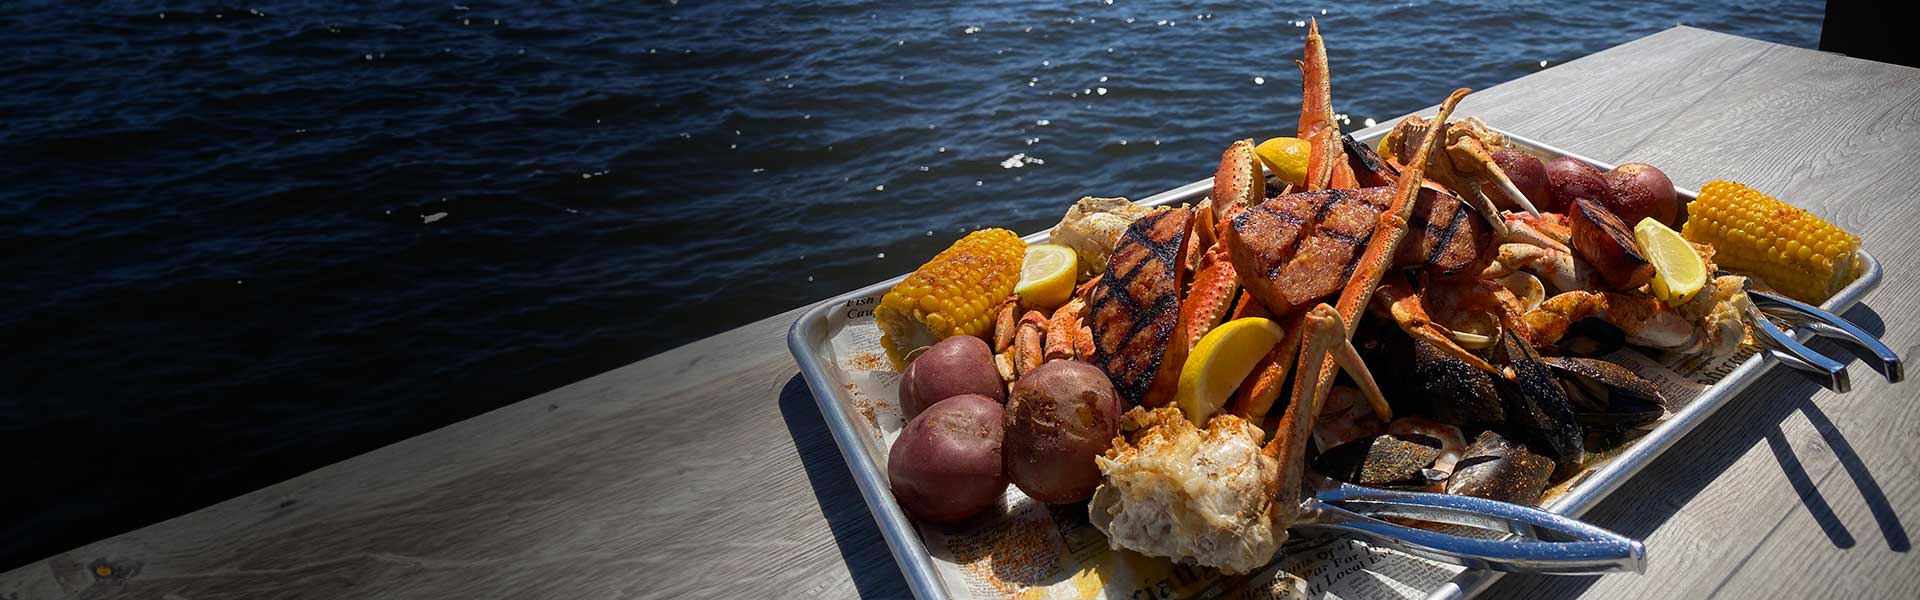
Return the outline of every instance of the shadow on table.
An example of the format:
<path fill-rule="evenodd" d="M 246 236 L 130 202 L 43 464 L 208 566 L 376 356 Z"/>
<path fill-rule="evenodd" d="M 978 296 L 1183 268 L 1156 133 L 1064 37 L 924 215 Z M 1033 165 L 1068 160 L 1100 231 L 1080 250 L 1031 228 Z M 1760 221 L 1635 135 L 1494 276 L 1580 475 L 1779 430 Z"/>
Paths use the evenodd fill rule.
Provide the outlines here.
<path fill-rule="evenodd" d="M 895 598 L 910 597 L 911 593 L 821 414 L 812 394 L 801 377 L 797 374 L 780 390 L 779 407 L 816 499 L 860 596 L 866 598 Z"/>
<path fill-rule="evenodd" d="M 1805 414 L 1859 490 L 1890 550 L 1904 553 L 1912 549 L 1904 526 L 1881 488 L 1851 444 L 1811 398 L 1823 388 L 1788 369 L 1779 367 L 1768 372 L 1739 396 L 1671 448 L 1581 518 L 1586 521 L 1636 539 L 1646 539 L 1745 453 L 1739 451 L 1764 439 L 1813 519 L 1836 547 L 1844 549 L 1857 545 L 1853 534 L 1839 518 L 1784 437 L 1780 424 L 1797 410 Z M 1516 575 L 1504 578 L 1487 590 L 1486 597 L 1566 598 L 1580 595 L 1602 576 L 1562 577 Z M 1852 367 L 1859 360 L 1844 348 L 1818 338 L 1809 345 L 1817 351 L 1848 364 L 1852 377 L 1880 377 L 1873 369 Z M 1879 314 L 1863 304 L 1842 315 L 1876 337 L 1884 336 L 1885 323 Z M 1649 548 L 1649 560 L 1660 561 L 1659 548 Z M 1872 401 L 1901 401 L 1897 398 L 1879 398 Z M 1647 474 L 1665 472 L 1658 478 Z"/>

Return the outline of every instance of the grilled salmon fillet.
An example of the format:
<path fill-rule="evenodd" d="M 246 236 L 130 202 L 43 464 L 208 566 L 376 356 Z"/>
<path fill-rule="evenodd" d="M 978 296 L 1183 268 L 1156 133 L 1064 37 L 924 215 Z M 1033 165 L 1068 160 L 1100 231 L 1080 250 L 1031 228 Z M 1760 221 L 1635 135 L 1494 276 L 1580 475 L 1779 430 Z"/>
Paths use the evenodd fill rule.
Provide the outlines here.
<path fill-rule="evenodd" d="M 1379 213 L 1387 207 L 1392 197 L 1392 188 L 1376 188 L 1324 190 L 1289 194 L 1252 207 L 1233 218 L 1222 235 L 1243 286 L 1275 314 L 1289 314 L 1338 291 L 1352 269 L 1374 229 Z"/>
<path fill-rule="evenodd" d="M 1393 263 L 1395 268 L 1424 267 L 1431 275 L 1442 276 L 1466 272 L 1479 273 L 1497 254 L 1494 232 L 1472 207 L 1451 192 L 1430 183 L 1421 190 L 1410 218 L 1408 235 L 1397 249 Z"/>
<path fill-rule="evenodd" d="M 1394 190 L 1391 186 L 1295 193 L 1273 199 L 1235 216 L 1222 234 L 1243 286 L 1275 314 L 1289 314 L 1337 293 L 1353 272 L 1383 212 L 1389 207 Z M 1489 229 L 1466 204 L 1449 193 L 1424 187 L 1417 199 L 1407 236 L 1395 252 L 1395 268 L 1425 265 L 1437 274 L 1458 273 L 1484 263 L 1494 240 Z"/>
<path fill-rule="evenodd" d="M 1186 343 L 1175 339 L 1185 273 L 1186 241 L 1194 211 L 1185 207 L 1140 217 L 1129 226 L 1113 250 L 1104 275 L 1091 291 L 1088 316 L 1095 347 L 1092 363 L 1104 370 L 1122 397 L 1132 403 L 1158 407 L 1171 400 L 1186 353 Z"/>

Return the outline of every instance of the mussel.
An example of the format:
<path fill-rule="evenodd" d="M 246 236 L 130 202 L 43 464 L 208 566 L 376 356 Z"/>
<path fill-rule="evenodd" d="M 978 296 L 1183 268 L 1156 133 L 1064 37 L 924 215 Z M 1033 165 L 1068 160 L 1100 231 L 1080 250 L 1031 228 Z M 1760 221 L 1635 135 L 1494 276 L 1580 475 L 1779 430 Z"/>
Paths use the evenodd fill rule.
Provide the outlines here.
<path fill-rule="evenodd" d="M 1420 392 L 1432 402 L 1426 411 L 1437 420 L 1469 430 L 1506 427 L 1508 419 L 1506 410 L 1496 390 L 1493 379 L 1489 374 L 1442 352 L 1426 341 L 1413 340 L 1413 379 L 1420 387 Z"/>
<path fill-rule="evenodd" d="M 1431 468 L 1442 473 L 1451 473 L 1467 445 L 1461 430 L 1453 425 L 1439 422 L 1420 416 L 1404 416 L 1396 419 L 1386 426 L 1387 433 L 1424 435 L 1438 440 L 1441 444 L 1441 452 L 1434 461 Z"/>
<path fill-rule="evenodd" d="M 1666 414 L 1666 403 L 1657 386 L 1622 366 L 1599 359 L 1568 357 L 1552 357 L 1543 360 L 1561 380 L 1569 401 L 1579 421 L 1588 428 L 1619 431 L 1657 420 Z"/>
<path fill-rule="evenodd" d="M 1364 486 L 1395 488 L 1430 488 L 1444 479 L 1445 475 L 1431 468 L 1435 460 L 1442 452 L 1442 441 L 1427 435 L 1404 433 L 1388 433 L 1353 440 L 1331 448 L 1314 459 L 1312 465 L 1315 471 L 1332 478 Z"/>
<path fill-rule="evenodd" d="M 1561 471 L 1557 474 L 1563 477 L 1573 475 L 1584 461 L 1584 430 L 1576 418 L 1564 388 L 1531 346 L 1509 331 L 1502 334 L 1501 343 L 1495 348 L 1492 362 L 1512 368 L 1515 376 L 1511 379 L 1495 378 L 1495 386 L 1504 405 L 1508 426 L 1504 430 L 1534 450 L 1554 460 Z"/>
<path fill-rule="evenodd" d="M 1547 486 L 1556 466 L 1555 461 L 1529 450 L 1525 445 L 1509 441 L 1492 430 L 1481 433 L 1467 449 L 1448 479 L 1446 493 L 1472 496 L 1519 504 L 1530 505 L 1536 502 Z"/>

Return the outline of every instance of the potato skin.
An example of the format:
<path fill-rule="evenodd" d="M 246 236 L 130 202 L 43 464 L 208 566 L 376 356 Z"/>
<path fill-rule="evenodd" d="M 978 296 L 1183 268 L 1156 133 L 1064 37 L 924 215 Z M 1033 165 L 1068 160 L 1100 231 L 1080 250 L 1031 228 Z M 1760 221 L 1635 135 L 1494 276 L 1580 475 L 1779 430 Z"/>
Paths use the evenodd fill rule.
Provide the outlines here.
<path fill-rule="evenodd" d="M 957 396 L 940 401 L 909 421 L 891 447 L 887 467 L 890 486 L 898 502 L 915 518 L 944 523 L 965 519 L 996 503 L 1009 484 L 1003 472 L 1002 457 L 1004 411 L 999 403 L 985 396 L 970 394 Z"/>
<path fill-rule="evenodd" d="M 951 397 L 966 394 L 979 394 L 1000 403 L 1005 401 L 1006 388 L 993 362 L 992 353 L 985 341 L 973 336 L 957 335 L 944 339 L 930 347 L 910 363 L 904 373 L 899 388 L 901 410 L 904 418 L 911 419 L 931 405 Z"/>
<path fill-rule="evenodd" d="M 1602 172 L 1583 161 L 1570 157 L 1559 157 L 1548 162 L 1546 168 L 1551 194 L 1550 206 L 1539 206 L 1542 210 L 1561 213 L 1569 213 L 1575 199 L 1584 198 L 1599 200 L 1605 195 L 1607 187 Z"/>
<path fill-rule="evenodd" d="M 1540 210 L 1554 212 L 1550 207 L 1552 196 L 1550 184 L 1545 166 L 1538 158 L 1509 145 L 1492 155 L 1494 162 L 1522 194 Z M 1489 194 L 1499 205 L 1505 202 L 1502 194 Z M 1518 206 L 1499 206 L 1504 210 L 1521 210 Z"/>
<path fill-rule="evenodd" d="M 1676 227 L 1680 209 L 1680 201 L 1669 178 L 1657 168 L 1644 163 L 1629 163 L 1620 165 L 1603 175 L 1608 189 L 1601 199 L 1608 209 L 1630 227 L 1638 223 L 1644 218 L 1650 217 L 1670 227 Z"/>
<path fill-rule="evenodd" d="M 1013 387 L 1006 410 L 1004 454 L 1008 479 L 1030 497 L 1045 503 L 1058 504 L 1078 502 L 1090 497 L 1102 479 L 1094 458 L 1105 452 L 1118 432 L 1121 402 L 1109 379 L 1099 368 L 1079 361 L 1059 360 L 1046 363 L 1020 378 Z"/>

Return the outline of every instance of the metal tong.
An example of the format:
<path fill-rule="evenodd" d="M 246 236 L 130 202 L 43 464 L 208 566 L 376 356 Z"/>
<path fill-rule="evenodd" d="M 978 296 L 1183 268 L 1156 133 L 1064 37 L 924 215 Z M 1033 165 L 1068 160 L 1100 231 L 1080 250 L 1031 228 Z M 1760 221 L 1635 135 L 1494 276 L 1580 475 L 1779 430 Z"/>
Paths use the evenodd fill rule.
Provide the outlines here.
<path fill-rule="evenodd" d="M 1301 512 L 1291 527 L 1302 530 L 1321 529 L 1334 530 L 1444 563 L 1503 572 L 1575 575 L 1623 571 L 1644 572 L 1646 559 L 1644 544 L 1572 518 L 1529 507 L 1469 496 L 1389 490 L 1357 486 L 1307 472 L 1305 484 L 1313 493 L 1301 503 Z M 1409 519 L 1477 528 L 1488 533 L 1486 538 L 1450 534 L 1392 523 L 1382 518 Z"/>
<path fill-rule="evenodd" d="M 1904 380 L 1904 368 L 1901 358 L 1882 342 L 1850 322 L 1824 310 L 1789 298 L 1750 289 L 1746 293 L 1753 302 L 1748 311 L 1758 339 L 1770 356 L 1833 391 L 1843 393 L 1850 391 L 1850 381 L 1845 365 L 1815 351 L 1798 341 L 1792 333 L 1781 329 L 1773 320 L 1778 319 L 1793 330 L 1842 341 L 1844 346 L 1861 359 L 1872 364 L 1891 384 Z"/>

